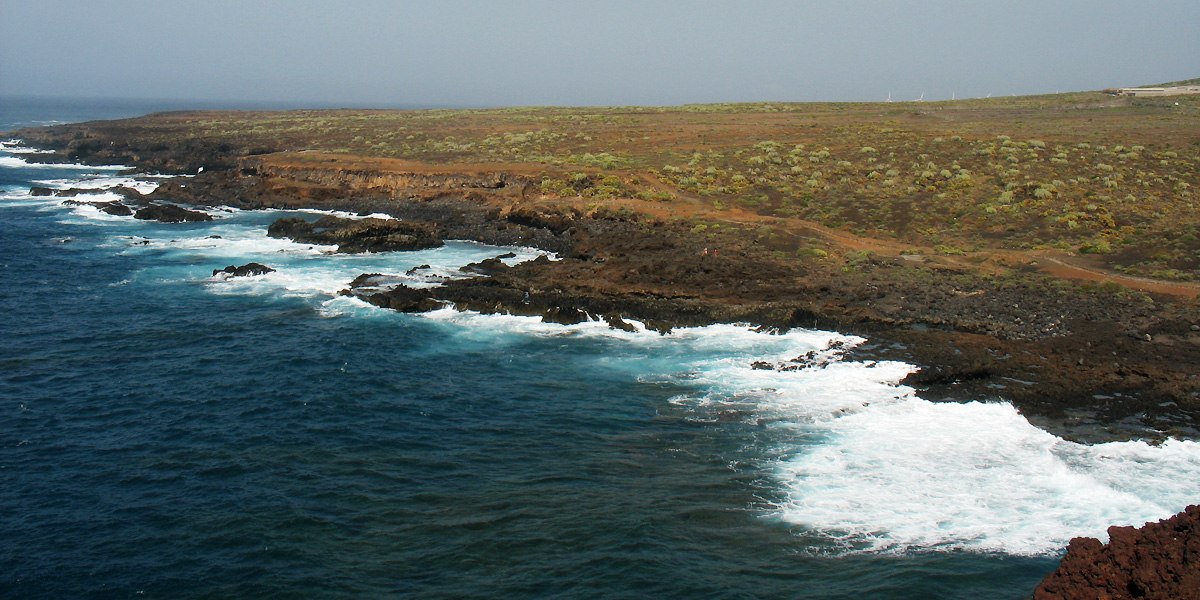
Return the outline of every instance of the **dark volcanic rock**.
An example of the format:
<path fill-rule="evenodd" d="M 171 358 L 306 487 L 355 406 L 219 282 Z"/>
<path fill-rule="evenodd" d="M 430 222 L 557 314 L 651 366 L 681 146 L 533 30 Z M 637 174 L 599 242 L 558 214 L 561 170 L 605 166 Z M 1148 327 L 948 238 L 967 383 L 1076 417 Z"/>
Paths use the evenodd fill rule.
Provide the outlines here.
<path fill-rule="evenodd" d="M 212 274 L 215 276 L 221 273 L 226 273 L 231 277 L 236 277 L 260 275 L 277 271 L 274 269 L 258 263 L 252 262 L 242 266 L 236 266 L 232 265 L 228 266 L 223 269 L 215 269 Z"/>
<path fill-rule="evenodd" d="M 388 291 L 394 288 L 405 285 L 405 282 L 413 281 L 411 278 L 379 273 L 363 273 L 352 280 L 349 288 L 338 292 L 342 295 L 362 297 L 374 293 Z"/>
<path fill-rule="evenodd" d="M 429 296 L 429 290 L 411 288 L 400 285 L 385 291 L 368 294 L 356 294 L 351 290 L 348 295 L 354 295 L 376 306 L 392 309 L 401 312 L 426 312 L 438 309 L 443 305 Z"/>
<path fill-rule="evenodd" d="M 628 322 L 616 315 L 608 315 L 605 320 L 611 328 L 630 332 L 637 332 L 637 328 L 632 324 Z"/>
<path fill-rule="evenodd" d="M 1148 523 L 1140 529 L 1129 527 L 1109 527 L 1110 543 L 1104 544 L 1094 538 L 1076 538 L 1071 541 L 1059 569 L 1045 578 L 1034 592 L 1033 600 L 1093 600 L 1101 597 L 1116 600 L 1136 599 L 1157 600 L 1200 600 L 1200 506 L 1190 506 L 1182 513 L 1156 523 Z"/>
<path fill-rule="evenodd" d="M 129 207 L 119 202 L 112 201 L 114 202 L 104 202 L 94 203 L 94 205 L 102 211 L 108 214 L 118 216 L 130 216 L 134 214 L 134 211 Z"/>
<path fill-rule="evenodd" d="M 418 250 L 443 246 L 443 241 L 433 226 L 379 218 L 347 219 L 331 216 L 325 216 L 312 223 L 300 218 L 280 218 L 268 228 L 268 236 L 279 238 L 290 238 L 297 242 L 326 245 L 337 245 L 340 252 L 350 253 Z"/>
<path fill-rule="evenodd" d="M 299 238 L 313 234 L 314 224 L 300 217 L 279 218 L 268 227 L 268 236 L 278 238 L 290 238 L 296 241 L 303 241 Z"/>
<path fill-rule="evenodd" d="M 212 216 L 203 212 L 190 210 L 171 204 L 151 204 L 136 211 L 134 218 L 142 220 L 155 220 L 166 223 L 212 221 Z"/>
<path fill-rule="evenodd" d="M 153 171 L 172 174 L 195 173 L 202 167 L 209 169 L 234 168 L 237 164 L 237 157 L 276 151 L 274 148 L 236 144 L 229 140 L 209 140 L 183 136 L 166 138 L 160 137 L 153 131 L 143 130 L 149 135 L 129 137 L 128 120 L 95 121 L 25 129 L 12 134 L 29 146 L 55 151 L 53 153 L 32 155 L 30 159 L 42 163 L 56 163 L 79 162 L 94 165 L 126 164 Z M 184 113 L 173 113 L 178 117 Z"/>
<path fill-rule="evenodd" d="M 117 201 L 101 201 L 89 202 L 74 200 L 68 200 L 63 202 L 64 205 L 77 205 L 75 206 L 88 205 L 93 206 L 106 213 L 117 216 L 129 216 L 134 214 L 133 210 L 129 207 Z"/>
<path fill-rule="evenodd" d="M 137 190 L 136 189 L 124 186 L 118 186 L 111 188 L 108 190 L 119 194 L 127 199 L 134 200 L 139 200 L 144 198 L 144 194 Z"/>
<path fill-rule="evenodd" d="M 140 199 L 144 196 L 135 189 L 124 186 L 111 186 L 103 188 L 78 188 L 56 189 L 40 186 L 35 186 L 30 188 L 30 195 L 37 197 L 53 196 L 58 197 L 75 197 L 81 195 L 95 194 L 99 192 L 111 192 L 119 194 L 128 199 Z"/>
<path fill-rule="evenodd" d="M 822 247 L 830 239 L 779 223 L 775 230 L 726 224 L 697 231 L 694 223 L 604 208 L 551 206 L 527 195 L 515 176 L 480 178 L 465 173 L 419 176 L 254 156 L 288 148 L 244 142 L 241 135 L 201 139 L 141 129 L 160 118 L 122 122 L 77 124 L 26 130 L 18 134 L 32 145 L 58 152 L 35 157 L 40 162 L 124 163 L 159 172 L 196 174 L 164 182 L 144 199 L 119 189 L 134 207 L 145 202 L 261 208 L 342 210 L 360 214 L 385 213 L 409 223 L 428 223 L 441 239 L 468 239 L 489 244 L 531 246 L 559 254 L 561 261 L 515 265 L 488 276 L 451 281 L 435 297 L 465 309 L 541 316 L 550 320 L 603 319 L 619 329 L 636 319 L 656 331 L 715 322 L 747 322 L 771 331 L 797 327 L 832 329 L 870 339 L 850 352 L 855 360 L 904 360 L 923 369 L 905 383 L 919 387 L 923 398 L 936 401 L 1007 400 L 1042 428 L 1077 441 L 1098 442 L 1126 439 L 1200 438 L 1200 305 L 1188 299 L 1109 291 L 1088 283 L 1070 283 L 1021 268 L 1001 277 L 978 276 L 958 261 L 930 261 L 918 267 L 905 260 L 876 256 L 842 265 L 849 257 L 832 243 L 829 260 L 790 260 L 799 247 Z M 363 251 L 342 239 L 319 239 L 350 252 Z M 409 273 L 431 283 L 446 279 L 431 273 Z M 800 363 L 770 365 L 777 369 L 802 368 Z"/>
<path fill-rule="evenodd" d="M 489 258 L 477 263 L 471 263 L 460 268 L 462 272 L 484 275 L 493 275 L 509 268 L 506 264 L 501 261 L 498 257 Z"/>
<path fill-rule="evenodd" d="M 574 219 L 572 215 L 560 213 L 545 213 L 527 208 L 517 208 L 510 211 L 506 218 L 509 222 L 530 227 L 546 229 L 556 234 L 564 233 L 574 225 Z"/>
<path fill-rule="evenodd" d="M 372 287 L 379 288 L 383 280 L 390 279 L 396 279 L 392 276 L 386 275 L 379 273 L 362 273 L 349 283 L 351 289 L 366 287 Z"/>

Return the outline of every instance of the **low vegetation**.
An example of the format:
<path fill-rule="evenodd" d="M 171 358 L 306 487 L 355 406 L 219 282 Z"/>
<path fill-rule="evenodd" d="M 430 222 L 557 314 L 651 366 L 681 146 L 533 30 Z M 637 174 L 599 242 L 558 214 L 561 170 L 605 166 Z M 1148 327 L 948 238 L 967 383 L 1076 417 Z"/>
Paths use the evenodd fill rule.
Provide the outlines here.
<path fill-rule="evenodd" d="M 1116 273 L 1174 281 L 1200 280 L 1200 214 L 1196 211 L 1200 182 L 1200 96 L 1125 99 L 1100 93 L 1068 94 L 919 103 L 766 103 L 695 105 L 675 107 L 547 108 L 520 107 L 488 110 L 224 112 L 171 113 L 142 120 L 143 135 L 238 145 L 250 153 L 314 150 L 360 156 L 404 159 L 429 163 L 496 163 L 546 166 L 537 192 L 544 201 L 589 204 L 628 201 L 666 210 L 684 205 L 740 221 L 747 215 L 774 226 L 781 237 L 790 224 L 808 223 L 926 254 L 967 259 L 980 252 L 1061 252 Z M 779 251 L 812 257 L 826 250 L 779 244 Z"/>

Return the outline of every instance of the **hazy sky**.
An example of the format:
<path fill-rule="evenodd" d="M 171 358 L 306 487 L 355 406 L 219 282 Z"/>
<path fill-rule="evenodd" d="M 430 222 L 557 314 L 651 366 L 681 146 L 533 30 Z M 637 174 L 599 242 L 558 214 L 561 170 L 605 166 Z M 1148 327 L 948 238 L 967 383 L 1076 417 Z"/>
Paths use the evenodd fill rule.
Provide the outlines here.
<path fill-rule="evenodd" d="M 351 106 L 438 105 L 649 105 L 734 101 L 884 100 L 939 99 L 1097 89 L 1200 77 L 1200 0 L 846 0 L 678 1 L 670 0 L 508 1 L 225 0 L 0 0 L 0 95 L 103 96 L 141 98 L 294 101 Z"/>

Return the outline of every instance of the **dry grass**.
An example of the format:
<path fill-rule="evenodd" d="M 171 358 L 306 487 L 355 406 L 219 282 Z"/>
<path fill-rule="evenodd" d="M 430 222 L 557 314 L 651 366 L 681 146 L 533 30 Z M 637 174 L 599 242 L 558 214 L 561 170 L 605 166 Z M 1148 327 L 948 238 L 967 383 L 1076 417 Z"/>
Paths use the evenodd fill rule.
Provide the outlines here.
<path fill-rule="evenodd" d="M 1200 96 L 1155 99 L 1115 98 L 1098 92 L 919 103 L 722 104 L 673 107 L 517 108 L 487 110 L 224 112 L 168 113 L 138 120 L 139 134 L 149 139 L 215 141 L 255 153 L 312 150 L 355 156 L 402 159 L 429 164 L 493 163 L 546 169 L 539 192 L 544 200 L 592 202 L 627 199 L 713 211 L 736 211 L 766 218 L 811 222 L 846 233 L 955 257 L 987 252 L 1054 250 L 1087 255 L 1097 266 L 1133 275 L 1183 281 L 1200 279 L 1200 216 L 1195 207 L 1200 169 Z"/>

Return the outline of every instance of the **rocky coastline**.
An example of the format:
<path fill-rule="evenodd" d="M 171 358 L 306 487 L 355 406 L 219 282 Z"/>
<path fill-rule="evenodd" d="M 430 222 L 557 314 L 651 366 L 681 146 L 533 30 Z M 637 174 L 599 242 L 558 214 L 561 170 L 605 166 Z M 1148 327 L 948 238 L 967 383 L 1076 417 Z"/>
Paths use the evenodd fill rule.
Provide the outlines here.
<path fill-rule="evenodd" d="M 803 326 L 865 336 L 868 342 L 844 351 L 857 360 L 903 360 L 921 368 L 904 381 L 931 401 L 1008 401 L 1038 426 L 1067 439 L 1088 443 L 1135 439 L 1200 438 L 1200 310 L 1193 299 L 1062 278 L 1025 263 L 1000 274 L 985 273 L 933 256 L 889 256 L 860 251 L 800 257 L 794 245 L 785 259 L 777 240 L 730 216 L 717 227 L 653 210 L 654 206 L 572 202 L 538 197 L 537 188 L 544 175 L 535 168 L 506 165 L 429 165 L 192 140 L 173 145 L 143 144 L 117 126 L 80 133 L 68 127 L 18 132 L 30 145 L 57 151 L 37 160 L 133 165 L 142 170 L 189 175 L 167 180 L 151 195 L 97 208 L 121 212 L 120 206 L 277 208 L 349 211 L 365 219 L 276 222 L 270 234 L 354 252 L 430 247 L 453 239 L 537 247 L 557 255 L 508 267 L 496 257 L 467 267 L 467 277 L 439 281 L 437 287 L 407 288 L 394 273 L 363 273 L 341 292 L 396 311 L 427 311 L 449 305 L 463 310 L 536 316 L 556 324 L 596 320 L 627 330 L 635 320 L 656 331 L 740 321 L 773 332 Z M 1195 522 L 1199 514 L 1194 506 L 1181 515 L 1141 530 L 1113 528 L 1108 546 L 1096 540 L 1073 540 L 1062 568 L 1039 587 L 1035 598 L 1130 597 L 1188 597 L 1178 590 L 1195 590 Z M 229 266 L 213 276 L 254 276 L 270 268 L 262 265 Z M 799 357 L 791 364 L 753 363 L 755 369 L 822 368 Z"/>
<path fill-rule="evenodd" d="M 906 258 L 863 255 L 845 262 L 784 260 L 744 228 L 729 227 L 697 236 L 693 223 L 620 208 L 538 203 L 529 198 L 538 174 L 496 166 L 424 168 L 394 161 L 343 166 L 337 157 L 312 153 L 230 157 L 230 150 L 177 148 L 147 157 L 120 145 L 56 148 L 52 141 L 27 135 L 30 144 L 60 150 L 37 158 L 111 164 L 117 160 L 160 172 L 211 164 L 196 175 L 169 179 L 139 202 L 149 207 L 230 206 L 241 208 L 307 208 L 386 215 L 398 220 L 365 219 L 348 229 L 328 228 L 337 223 L 277 223 L 272 234 L 314 243 L 335 243 L 348 252 L 431 247 L 449 239 L 534 247 L 558 254 L 562 259 L 491 268 L 485 277 L 450 281 L 428 290 L 348 286 L 346 293 L 398 310 L 423 310 L 448 303 L 462 309 L 538 316 L 560 324 L 600 318 L 617 327 L 635 319 L 658 331 L 723 322 L 745 322 L 769 331 L 800 327 L 832 329 L 869 338 L 850 355 L 863 360 L 904 360 L 921 368 L 903 382 L 919 389 L 925 399 L 944 401 L 994 400 L 1011 402 L 1034 423 L 1065 438 L 1088 443 L 1129 439 L 1200 438 L 1200 322 L 1195 303 L 1065 282 L 1034 272 L 1003 279 L 978 277 L 933 261 L 915 268 Z"/>

